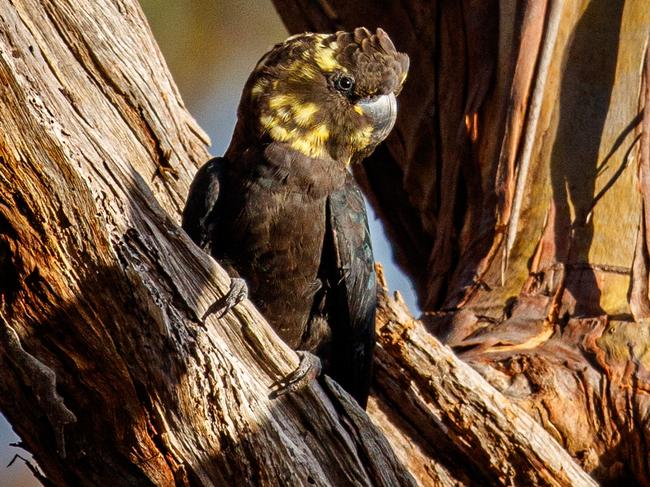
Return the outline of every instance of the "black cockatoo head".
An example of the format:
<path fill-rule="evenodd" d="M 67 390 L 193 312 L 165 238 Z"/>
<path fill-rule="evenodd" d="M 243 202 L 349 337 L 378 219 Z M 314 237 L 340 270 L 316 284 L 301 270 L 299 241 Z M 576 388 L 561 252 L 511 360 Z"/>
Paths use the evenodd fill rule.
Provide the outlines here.
<path fill-rule="evenodd" d="M 365 28 L 358 28 L 353 32 L 339 32 L 332 34 L 307 33 L 296 35 L 277 45 L 260 60 L 245 87 L 239 109 L 240 123 L 244 118 L 247 132 L 260 139 L 285 143 L 294 149 L 312 158 L 331 158 L 346 164 L 366 156 L 388 135 L 395 122 L 397 106 L 396 100 L 407 74 L 409 59 L 406 54 L 397 52 L 388 35 L 380 28 L 373 34 Z"/>

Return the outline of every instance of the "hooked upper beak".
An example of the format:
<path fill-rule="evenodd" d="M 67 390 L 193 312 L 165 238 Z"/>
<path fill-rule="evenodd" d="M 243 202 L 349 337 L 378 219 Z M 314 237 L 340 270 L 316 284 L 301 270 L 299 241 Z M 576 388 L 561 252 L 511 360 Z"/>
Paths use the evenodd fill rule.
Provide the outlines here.
<path fill-rule="evenodd" d="M 366 117 L 370 119 L 374 129 L 371 138 L 372 145 L 377 145 L 386 138 L 394 126 L 397 114 L 397 109 L 396 96 L 392 93 L 366 99 L 360 100 L 357 104 L 361 109 Z"/>

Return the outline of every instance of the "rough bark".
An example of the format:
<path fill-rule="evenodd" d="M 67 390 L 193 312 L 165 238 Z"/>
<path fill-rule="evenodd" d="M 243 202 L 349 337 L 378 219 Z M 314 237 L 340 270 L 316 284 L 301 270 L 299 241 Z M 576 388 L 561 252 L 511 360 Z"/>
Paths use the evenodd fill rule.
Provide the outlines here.
<path fill-rule="evenodd" d="M 389 297 L 384 283 L 381 294 L 378 323 L 379 341 L 374 402 L 369 411 L 391 441 L 400 457 L 422 485 L 455 485 L 459 482 L 468 485 L 596 485 L 580 467 L 572 461 L 564 449 L 532 418 L 486 382 L 477 372 L 466 365 L 428 332 L 421 322 L 415 320 L 398 294 L 395 298 Z"/>
<path fill-rule="evenodd" d="M 584 468 L 603 483 L 631 479 L 649 486 L 647 321 L 650 311 L 648 292 L 648 136 L 648 54 L 649 9 L 643 0 L 561 2 L 557 0 L 434 1 L 402 0 L 377 9 L 374 2 L 274 0 L 290 31 L 350 29 L 358 25 L 384 28 L 412 60 L 409 79 L 400 98 L 400 113 L 396 128 L 386 147 L 367 161 L 357 175 L 392 238 L 397 259 L 415 282 L 427 327 L 515 403 L 532 415 Z"/>

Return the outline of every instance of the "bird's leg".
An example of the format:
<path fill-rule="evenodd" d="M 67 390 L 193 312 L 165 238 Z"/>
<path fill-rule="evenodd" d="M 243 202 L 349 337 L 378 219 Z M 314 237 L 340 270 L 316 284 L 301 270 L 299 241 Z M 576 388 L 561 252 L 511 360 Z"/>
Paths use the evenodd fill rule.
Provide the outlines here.
<path fill-rule="evenodd" d="M 218 318 L 222 317 L 230 311 L 236 305 L 248 297 L 248 289 L 245 281 L 241 278 L 231 278 L 229 291 L 220 299 L 211 304 L 204 314 L 201 320 L 204 324 L 205 321 L 211 314 L 216 313 Z"/>
<path fill-rule="evenodd" d="M 321 360 L 315 355 L 307 351 L 299 351 L 296 352 L 300 359 L 300 363 L 295 370 L 272 385 L 273 390 L 269 396 L 273 399 L 290 392 L 294 392 L 302 389 L 307 386 L 310 382 L 314 380 L 320 376 L 322 368 Z"/>

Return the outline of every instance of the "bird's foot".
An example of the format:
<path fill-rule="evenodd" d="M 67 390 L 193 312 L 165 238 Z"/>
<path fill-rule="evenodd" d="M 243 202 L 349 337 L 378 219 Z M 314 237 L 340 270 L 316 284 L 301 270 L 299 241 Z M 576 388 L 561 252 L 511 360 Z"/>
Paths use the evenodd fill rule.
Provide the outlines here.
<path fill-rule="evenodd" d="M 322 367 L 320 359 L 315 355 L 306 351 L 295 351 L 301 360 L 298 367 L 292 372 L 279 380 L 272 385 L 273 390 L 270 395 L 272 399 L 276 398 L 287 393 L 298 391 L 305 387 L 312 381 L 319 377 L 321 373 Z"/>
<path fill-rule="evenodd" d="M 248 289 L 244 279 L 238 278 L 232 278 L 230 284 L 230 288 L 224 297 L 211 304 L 204 314 L 201 320 L 202 324 L 212 313 L 217 313 L 217 317 L 220 318 L 224 316 L 236 305 L 248 297 Z"/>

